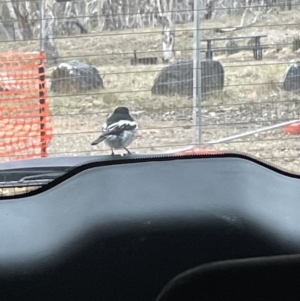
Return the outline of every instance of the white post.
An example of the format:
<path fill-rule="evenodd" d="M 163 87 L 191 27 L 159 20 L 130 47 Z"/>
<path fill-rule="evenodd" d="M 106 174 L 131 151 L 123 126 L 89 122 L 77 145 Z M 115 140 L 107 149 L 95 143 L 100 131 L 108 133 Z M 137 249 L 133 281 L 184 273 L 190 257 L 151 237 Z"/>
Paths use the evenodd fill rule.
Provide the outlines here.
<path fill-rule="evenodd" d="M 201 148 L 202 142 L 202 132 L 201 125 L 202 121 L 201 110 L 201 89 L 202 91 L 201 82 L 201 54 L 200 50 L 201 46 L 201 42 L 200 19 L 200 0 L 194 0 L 194 42 L 193 65 L 193 122 L 193 143 L 194 145 L 198 144 Z M 197 110 L 198 112 L 198 119 L 197 116 Z M 196 134 L 198 130 L 198 135 Z M 197 135 L 198 137 L 198 142 L 197 139 Z"/>

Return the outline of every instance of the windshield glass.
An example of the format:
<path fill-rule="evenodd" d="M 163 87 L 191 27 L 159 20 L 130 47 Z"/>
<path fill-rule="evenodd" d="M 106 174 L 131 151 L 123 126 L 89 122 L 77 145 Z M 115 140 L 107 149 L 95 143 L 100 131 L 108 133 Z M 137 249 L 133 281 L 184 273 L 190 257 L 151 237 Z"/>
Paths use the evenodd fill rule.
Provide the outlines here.
<path fill-rule="evenodd" d="M 73 4 L 69 2 L 41 0 L 41 7 L 38 1 L 23 2 L 16 6 L 10 3 L 2 11 L 0 52 L 1 56 L 0 86 L 1 90 L 1 117 L 0 158 L 4 172 L 1 183 L 23 180 L 23 182 L 42 180 L 37 184 L 42 185 L 82 161 L 52 161 L 45 166 L 39 159 L 29 164 L 21 163 L 31 159 L 82 156 L 89 162 L 94 157 L 109 156 L 110 160 L 118 159 L 120 154 L 128 156 L 183 152 L 193 148 L 199 149 L 199 153 L 211 150 L 224 151 L 235 153 L 242 152 L 294 173 L 299 173 L 300 113 L 300 64 L 297 60 L 300 50 L 299 25 L 300 19 L 299 2 L 241 1 L 80 1 Z M 14 163 L 9 169 L 43 167 L 43 170 L 23 174 L 17 179 L 8 177 L 7 162 Z M 35 178 L 25 178 L 43 174 Z"/>

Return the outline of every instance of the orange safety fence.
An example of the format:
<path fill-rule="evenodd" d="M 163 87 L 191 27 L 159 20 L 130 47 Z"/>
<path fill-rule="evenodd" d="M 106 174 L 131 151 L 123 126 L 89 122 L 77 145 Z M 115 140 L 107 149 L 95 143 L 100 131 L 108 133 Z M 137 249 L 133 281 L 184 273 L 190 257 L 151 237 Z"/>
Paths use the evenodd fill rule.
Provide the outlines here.
<path fill-rule="evenodd" d="M 51 114 L 48 101 L 48 96 L 45 78 L 45 71 L 44 64 L 45 54 L 37 52 L 9 52 L 5 53 L 0 53 L 0 161 L 5 161 L 48 156 L 47 149 L 52 138 L 52 133 Z"/>

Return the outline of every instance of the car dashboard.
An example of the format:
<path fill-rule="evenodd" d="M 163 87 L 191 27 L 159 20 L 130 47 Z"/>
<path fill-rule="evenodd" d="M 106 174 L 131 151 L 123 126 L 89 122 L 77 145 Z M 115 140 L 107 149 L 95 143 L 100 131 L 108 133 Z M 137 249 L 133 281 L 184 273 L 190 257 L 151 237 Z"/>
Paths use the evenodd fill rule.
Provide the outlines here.
<path fill-rule="evenodd" d="M 146 158 L 138 160 L 95 162 L 80 166 L 60 177 L 42 188 L 24 195 L 4 198 L 0 201 L 0 300 L 97 300 L 110 301 L 155 300 L 166 284 L 180 273 L 200 265 L 218 261 L 280 255 L 297 254 L 300 250 L 300 177 L 270 168 L 251 158 L 229 155 L 217 156 L 199 156 L 168 158 Z"/>

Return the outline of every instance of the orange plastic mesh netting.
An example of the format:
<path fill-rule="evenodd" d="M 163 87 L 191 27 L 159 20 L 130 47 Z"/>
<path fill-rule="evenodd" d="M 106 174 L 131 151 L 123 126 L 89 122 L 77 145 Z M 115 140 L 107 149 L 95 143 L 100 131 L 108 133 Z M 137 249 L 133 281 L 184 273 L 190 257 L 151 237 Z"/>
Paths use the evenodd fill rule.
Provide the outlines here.
<path fill-rule="evenodd" d="M 45 80 L 45 69 L 43 63 L 46 56 L 42 53 L 11 52 L 9 53 L 0 53 L 0 161 L 6 161 L 37 157 L 42 157 L 47 156 L 47 148 L 52 138 L 52 133 L 51 114 L 48 102 L 48 97 Z"/>

